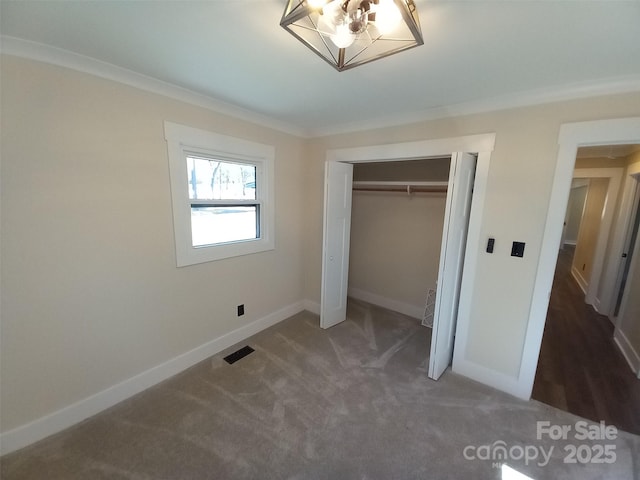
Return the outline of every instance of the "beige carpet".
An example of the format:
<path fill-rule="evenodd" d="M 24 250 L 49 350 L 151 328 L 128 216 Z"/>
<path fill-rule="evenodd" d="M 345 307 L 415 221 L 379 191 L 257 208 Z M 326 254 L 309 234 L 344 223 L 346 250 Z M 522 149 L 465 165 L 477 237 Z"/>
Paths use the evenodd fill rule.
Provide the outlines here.
<path fill-rule="evenodd" d="M 533 478 L 630 479 L 640 477 L 640 437 L 620 432 L 615 440 L 553 440 L 536 438 L 536 421 L 574 427 L 579 418 L 534 401 L 524 402 L 448 372 L 436 383 L 426 377 L 430 332 L 416 320 L 351 300 L 347 321 L 326 331 L 319 329 L 317 316 L 303 312 L 145 392 L 62 433 L 2 458 L 1 480 L 36 479 L 124 479 L 128 480 L 219 479 L 499 479 L 502 472 L 491 459 L 480 459 L 483 451 L 498 452 L 497 445 L 506 447 L 508 464 Z M 224 356 L 247 343 L 256 351 L 230 366 L 222 360 Z M 608 444 L 615 455 L 614 463 L 593 463 L 593 458 Z M 520 452 L 552 451 L 546 465 L 542 457 L 525 461 Z M 582 449 L 576 464 L 565 463 L 573 445 Z"/>

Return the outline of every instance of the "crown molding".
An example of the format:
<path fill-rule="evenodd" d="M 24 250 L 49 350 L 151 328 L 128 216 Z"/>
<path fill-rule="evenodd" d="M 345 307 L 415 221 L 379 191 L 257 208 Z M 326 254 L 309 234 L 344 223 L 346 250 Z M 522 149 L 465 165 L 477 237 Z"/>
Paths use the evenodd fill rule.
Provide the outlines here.
<path fill-rule="evenodd" d="M 211 97 L 102 61 L 52 46 L 0 34 L 0 48 L 2 53 L 64 67 L 134 87 L 146 91 L 184 102 L 281 132 L 304 138 L 313 138 L 369 130 L 402 126 L 408 124 L 440 119 L 578 99 L 606 95 L 620 94 L 640 91 L 640 75 L 633 75 L 603 79 L 594 81 L 520 92 L 474 101 L 392 115 L 356 122 L 341 124 L 335 124 L 326 127 L 305 129 Z"/>
<path fill-rule="evenodd" d="M 256 112 L 233 105 L 203 94 L 126 69 L 112 64 L 79 54 L 55 47 L 10 36 L 0 35 L 0 49 L 3 54 L 24 58 L 67 68 L 130 86 L 142 90 L 177 100 L 268 128 L 300 137 L 308 137 L 308 132 L 292 125 Z"/>
<path fill-rule="evenodd" d="M 320 137 L 344 133 L 394 127 L 420 122 L 510 109 L 600 96 L 636 92 L 640 92 L 640 74 L 603 79 L 592 82 L 586 82 L 514 93 L 490 98 L 395 115 L 387 115 L 381 118 L 311 130 L 307 133 L 312 137 Z"/>

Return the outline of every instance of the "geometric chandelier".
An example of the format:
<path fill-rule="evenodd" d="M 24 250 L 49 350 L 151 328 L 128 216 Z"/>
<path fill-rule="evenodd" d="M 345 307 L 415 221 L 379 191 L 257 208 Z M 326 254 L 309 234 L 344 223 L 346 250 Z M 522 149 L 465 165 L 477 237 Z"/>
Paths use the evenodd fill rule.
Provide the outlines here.
<path fill-rule="evenodd" d="M 280 25 L 340 72 L 423 44 L 423 40 L 417 11 L 413 0 L 288 0 Z"/>

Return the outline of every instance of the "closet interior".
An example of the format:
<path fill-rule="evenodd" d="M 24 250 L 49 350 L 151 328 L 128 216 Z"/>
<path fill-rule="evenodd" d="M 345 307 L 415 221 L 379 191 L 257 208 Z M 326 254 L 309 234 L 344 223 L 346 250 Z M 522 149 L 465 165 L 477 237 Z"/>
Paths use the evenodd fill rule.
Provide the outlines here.
<path fill-rule="evenodd" d="M 348 295 L 351 297 L 423 320 L 429 292 L 435 290 L 437 282 L 451 156 L 425 159 L 360 163 L 354 163 Z"/>

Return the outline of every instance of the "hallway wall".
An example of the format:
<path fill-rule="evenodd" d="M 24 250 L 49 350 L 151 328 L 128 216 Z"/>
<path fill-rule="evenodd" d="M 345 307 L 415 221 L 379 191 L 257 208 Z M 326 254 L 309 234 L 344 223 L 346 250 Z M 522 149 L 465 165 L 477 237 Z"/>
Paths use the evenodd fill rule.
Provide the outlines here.
<path fill-rule="evenodd" d="M 617 323 L 616 334 L 629 361 L 636 372 L 640 375 L 640 293 L 640 250 L 640 241 L 637 240 L 632 256 L 630 269 L 627 280 L 627 294 L 623 301 L 623 305 Z M 640 151 L 629 158 L 627 170 L 625 174 L 625 178 L 633 174 L 636 178 L 640 178 Z"/>
<path fill-rule="evenodd" d="M 573 245 L 576 245 L 578 237 L 581 222 L 584 210 L 584 206 L 588 189 L 588 186 L 579 186 L 572 189 L 570 194 L 569 201 L 567 208 L 567 220 L 565 236 L 565 243 Z"/>
<path fill-rule="evenodd" d="M 572 273 L 584 291 L 591 280 L 594 256 L 601 224 L 602 214 L 606 199 L 609 179 L 605 178 L 591 178 L 589 182 L 584 209 L 576 243 L 576 249 L 572 266 Z"/>

